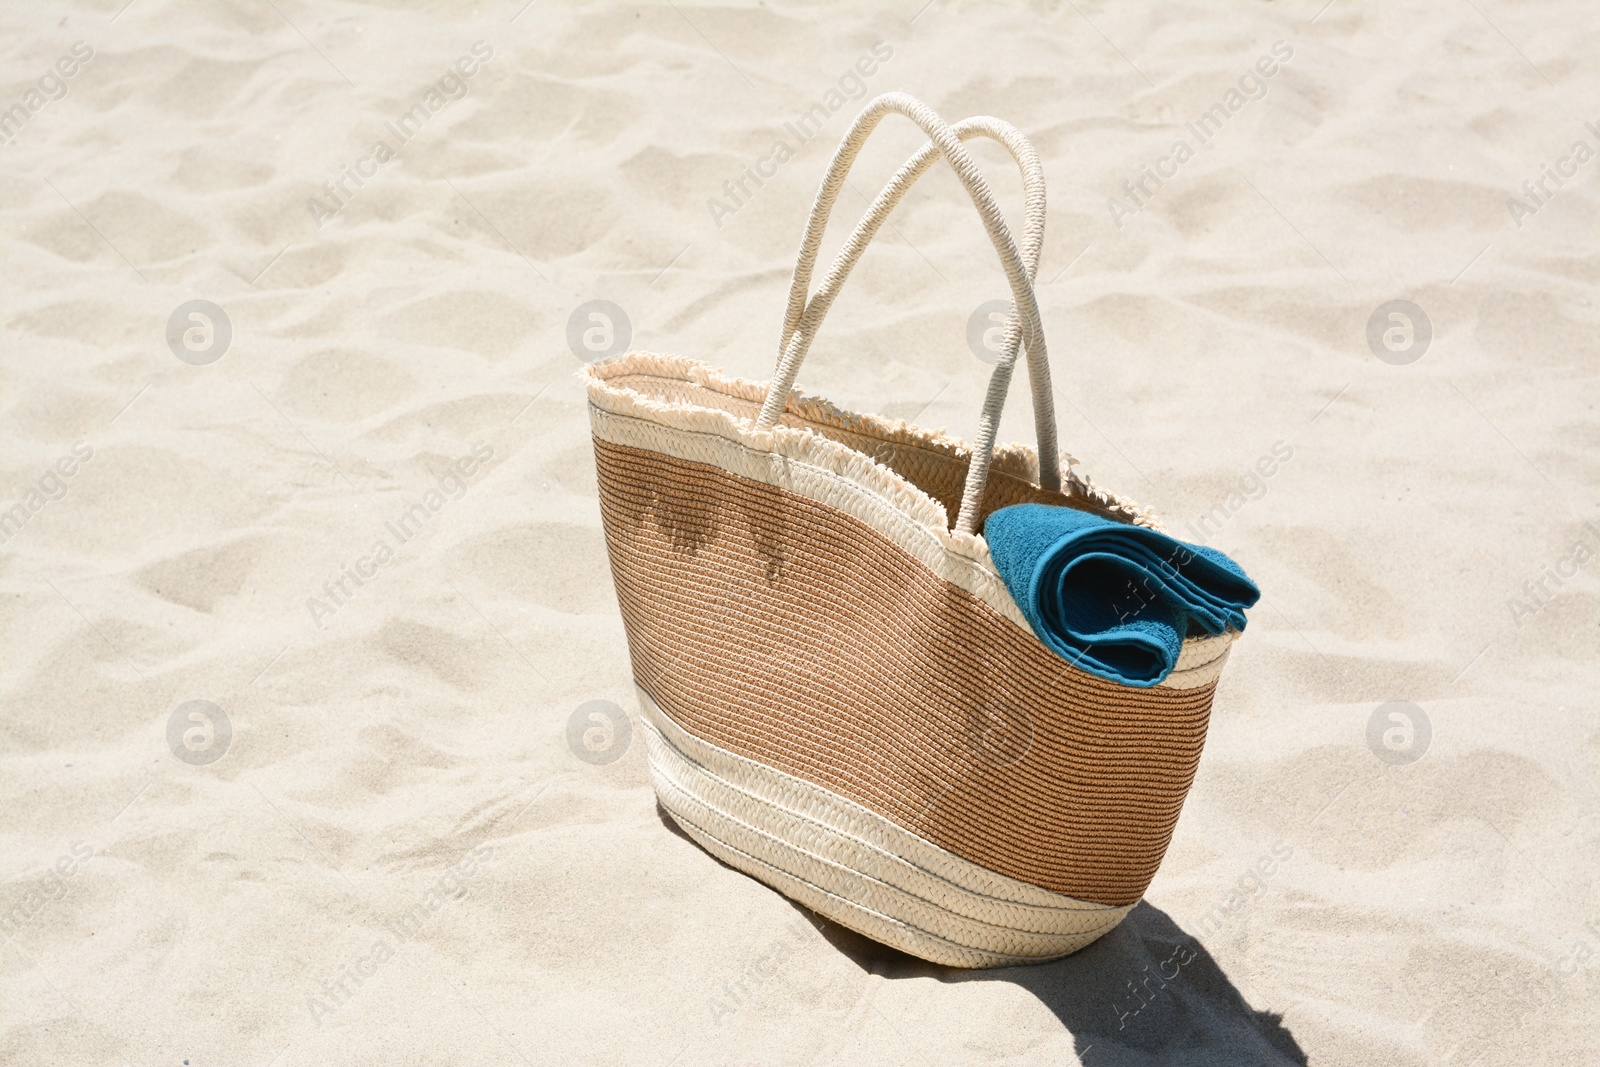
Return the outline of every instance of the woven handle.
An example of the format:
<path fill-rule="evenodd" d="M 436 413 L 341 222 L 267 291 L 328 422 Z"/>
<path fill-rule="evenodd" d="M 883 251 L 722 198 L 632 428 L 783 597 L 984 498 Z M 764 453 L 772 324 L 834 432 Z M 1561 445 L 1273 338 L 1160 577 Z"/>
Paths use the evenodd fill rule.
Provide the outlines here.
<path fill-rule="evenodd" d="M 879 194 L 840 253 L 826 280 L 808 303 L 803 299 L 815 258 L 814 250 L 803 249 L 791 291 L 794 325 L 786 324 L 785 350 L 805 323 L 804 334 L 799 337 L 797 357 L 803 360 L 812 338 L 853 266 L 894 207 L 917 180 L 941 157 L 938 146 L 929 142 L 904 165 Z M 1031 145 L 1013 126 L 987 116 L 967 119 L 950 129 L 962 141 L 982 136 L 998 141 L 1009 150 L 1022 173 L 1025 192 L 1025 225 L 1020 253 L 1030 280 L 1034 277 L 1042 245 L 1045 217 L 1043 170 Z M 986 405 L 991 421 L 997 427 L 1021 338 L 1020 317 L 1013 306 L 996 369 L 991 378 Z M 956 529 L 972 532 L 987 476 L 990 452 L 979 449 L 977 464 L 970 466 Z M 1043 383 L 1034 377 L 1037 410 L 1040 384 L 1046 389 L 1045 405 L 1050 404 L 1047 376 Z"/>
<path fill-rule="evenodd" d="M 989 472 L 995 437 L 1020 342 L 1026 340 L 1034 402 L 1041 485 L 1055 490 L 1060 484 L 1059 461 L 1048 362 L 1032 283 L 1042 243 L 1044 220 L 1043 173 L 1031 145 L 1010 125 L 988 117 L 970 119 L 950 128 L 930 109 L 902 93 L 890 93 L 873 100 L 852 125 L 834 158 L 814 204 L 795 269 L 778 367 L 757 421 L 758 428 L 771 429 L 784 409 L 796 375 L 817 329 L 854 264 L 905 192 L 941 155 L 950 162 L 977 207 L 1012 285 L 1013 303 L 1001 356 L 989 383 L 956 528 L 971 533 Z M 825 226 L 849 168 L 876 124 L 891 111 L 905 114 L 925 130 L 931 141 L 900 169 L 870 207 L 814 296 L 807 300 L 807 290 Z M 988 136 L 1006 145 L 1022 171 L 1027 200 L 1023 249 L 1019 254 L 988 185 L 960 142 L 978 136 Z"/>

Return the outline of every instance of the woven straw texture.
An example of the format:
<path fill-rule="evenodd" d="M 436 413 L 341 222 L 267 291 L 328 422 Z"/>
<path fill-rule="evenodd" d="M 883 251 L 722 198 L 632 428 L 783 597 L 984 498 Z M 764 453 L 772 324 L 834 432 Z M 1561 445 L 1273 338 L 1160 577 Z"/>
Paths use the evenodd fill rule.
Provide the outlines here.
<path fill-rule="evenodd" d="M 603 522 L 636 678 L 672 719 L 693 736 L 839 794 L 952 853 L 1008 877 L 1084 901 L 1121 907 L 1139 900 L 1164 854 L 1203 746 L 1214 682 L 1191 689 L 1129 689 L 1071 670 L 1027 633 L 851 515 L 792 493 L 711 466 L 595 439 Z"/>
<path fill-rule="evenodd" d="M 1091 904 L 1009 879 L 930 844 L 875 813 L 819 787 L 704 742 L 683 730 L 642 689 L 639 695 L 652 779 L 662 804 L 685 831 L 724 862 L 773 885 L 823 915 L 872 938 L 936 962 L 967 968 L 1041 961 L 1074 952 L 1120 923 L 1129 909 Z"/>

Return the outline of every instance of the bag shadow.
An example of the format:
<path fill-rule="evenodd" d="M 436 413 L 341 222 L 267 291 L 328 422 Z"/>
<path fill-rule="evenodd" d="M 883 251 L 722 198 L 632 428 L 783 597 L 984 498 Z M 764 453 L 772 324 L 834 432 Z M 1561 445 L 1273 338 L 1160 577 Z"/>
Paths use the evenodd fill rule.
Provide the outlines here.
<path fill-rule="evenodd" d="M 916 959 L 821 918 L 798 904 L 794 905 L 833 946 L 865 970 L 891 981 L 922 976 L 950 984 L 1003 981 L 1021 986 L 1050 1008 L 1074 1039 L 1077 1054 L 1084 1067 L 1125 1067 L 1136 1064 L 1226 1065 L 1307 1065 L 1309 1059 L 1277 1013 L 1252 1008 L 1198 939 L 1179 928 L 1165 912 L 1141 901 L 1118 927 L 1078 953 L 1050 963 L 979 970 L 959 970 Z"/>

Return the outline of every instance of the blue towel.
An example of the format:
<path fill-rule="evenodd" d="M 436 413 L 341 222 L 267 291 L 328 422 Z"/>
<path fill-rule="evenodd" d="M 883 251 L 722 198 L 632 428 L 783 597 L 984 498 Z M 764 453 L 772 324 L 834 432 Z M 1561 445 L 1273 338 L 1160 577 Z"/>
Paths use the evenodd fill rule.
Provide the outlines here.
<path fill-rule="evenodd" d="M 1089 673 L 1132 687 L 1159 685 L 1176 666 L 1183 639 L 1192 630 L 1213 634 L 1246 628 L 1244 610 L 1258 601 L 1260 590 L 1231 559 L 1213 549 L 1183 542 L 1147 528 L 1123 524 L 1067 507 L 1027 503 L 999 509 L 988 517 L 983 532 L 1000 575 L 1039 639 L 1060 656 Z"/>

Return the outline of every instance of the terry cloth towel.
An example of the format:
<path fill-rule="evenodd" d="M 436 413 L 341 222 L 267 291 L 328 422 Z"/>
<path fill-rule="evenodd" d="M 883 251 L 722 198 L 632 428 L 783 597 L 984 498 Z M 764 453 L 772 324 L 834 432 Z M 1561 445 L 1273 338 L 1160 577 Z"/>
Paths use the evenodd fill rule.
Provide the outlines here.
<path fill-rule="evenodd" d="M 1037 636 L 1054 652 L 1085 671 L 1128 686 L 1151 687 L 1161 683 L 1176 666 L 1183 638 L 1193 629 L 1209 634 L 1246 628 L 1244 610 L 1258 601 L 1260 590 L 1231 559 L 1211 548 L 1186 543 L 1147 528 L 1119 523 L 1067 507 L 1026 503 L 999 509 L 988 517 L 983 531 L 998 571 Z"/>

